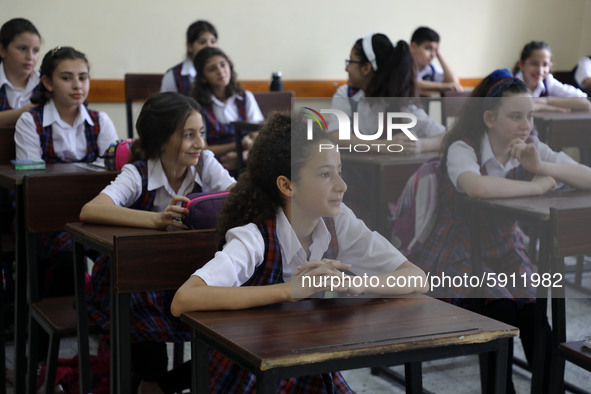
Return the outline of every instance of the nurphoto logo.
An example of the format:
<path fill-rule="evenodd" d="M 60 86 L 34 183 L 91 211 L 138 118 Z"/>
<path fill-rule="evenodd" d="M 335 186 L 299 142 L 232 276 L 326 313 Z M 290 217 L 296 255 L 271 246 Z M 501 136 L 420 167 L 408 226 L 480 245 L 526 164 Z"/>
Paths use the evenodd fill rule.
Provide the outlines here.
<path fill-rule="evenodd" d="M 377 130 L 372 134 L 365 134 L 359 131 L 359 117 L 357 112 L 353 112 L 353 122 L 351 128 L 351 121 L 349 117 L 345 112 L 334 109 L 321 109 L 318 111 L 308 107 L 303 107 L 304 114 L 308 116 L 307 123 L 307 138 L 312 140 L 312 133 L 313 123 L 316 122 L 321 130 L 328 131 L 328 126 L 323 114 L 329 114 L 336 117 L 338 124 L 338 144 L 319 144 L 319 151 L 331 149 L 343 150 L 350 152 L 368 152 L 372 150 L 372 146 L 378 152 L 382 150 L 394 153 L 400 152 L 404 149 L 402 145 L 393 143 L 389 144 L 395 132 L 401 131 L 411 140 L 416 141 L 418 138 L 409 130 L 417 124 L 417 119 L 414 114 L 403 112 L 377 112 L 376 116 L 378 117 Z M 351 131 L 359 140 L 366 141 L 377 141 L 370 143 L 353 144 L 345 142 L 351 140 Z M 409 120 L 409 122 L 401 123 L 404 120 Z M 384 131 L 386 139 L 382 138 Z M 384 122 L 384 115 L 387 120 Z"/>

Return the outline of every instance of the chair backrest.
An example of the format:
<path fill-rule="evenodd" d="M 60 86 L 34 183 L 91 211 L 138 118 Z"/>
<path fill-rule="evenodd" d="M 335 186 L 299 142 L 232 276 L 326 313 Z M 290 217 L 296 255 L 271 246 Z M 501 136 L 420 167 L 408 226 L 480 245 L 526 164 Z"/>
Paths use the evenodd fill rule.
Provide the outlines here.
<path fill-rule="evenodd" d="M 133 138 L 133 122 L 132 103 L 135 101 L 145 101 L 150 96 L 160 91 L 163 74 L 143 74 L 125 73 L 124 78 L 125 98 L 128 130 L 128 138 Z"/>
<path fill-rule="evenodd" d="M 586 255 L 591 254 L 591 245 L 588 240 L 589 235 L 587 231 L 589 224 L 589 217 L 591 217 L 591 208 L 576 208 L 565 210 L 558 210 L 551 207 L 550 215 L 555 237 L 552 241 L 554 246 L 554 258 L 560 258 L 570 256 Z"/>
<path fill-rule="evenodd" d="M 117 172 L 91 172 L 87 173 L 62 173 L 58 175 L 28 175 L 23 178 L 25 216 L 26 230 L 32 233 L 62 231 L 66 223 L 79 221 L 79 216 L 82 206 L 101 192 L 116 176 Z"/>
<path fill-rule="evenodd" d="M 192 273 L 213 258 L 219 244 L 219 238 L 216 230 L 192 230 L 186 231 L 163 232 L 159 234 L 138 236 L 114 236 L 115 254 L 116 290 L 117 294 L 158 290 L 165 290 L 176 289 L 189 278 Z M 141 249 L 141 256 L 136 252 Z"/>
<path fill-rule="evenodd" d="M 273 111 L 286 111 L 291 112 L 292 104 L 292 99 L 294 96 L 294 91 L 275 91 L 273 92 L 252 92 L 262 113 L 265 118 Z"/>
<path fill-rule="evenodd" d="M 13 128 L 0 128 L 0 164 L 9 164 L 11 159 L 12 160 L 16 158 L 15 150 L 15 143 L 14 139 L 15 129 Z"/>
<path fill-rule="evenodd" d="M 448 122 L 447 124 L 448 117 L 457 117 L 460 113 L 461 109 L 468 98 L 471 94 L 471 92 L 441 92 L 441 114 L 442 122 L 443 126 L 448 127 Z"/>
<path fill-rule="evenodd" d="M 576 86 L 579 84 L 576 84 L 574 79 L 572 70 L 568 70 L 566 71 L 552 71 L 552 74 L 555 79 L 562 83 L 571 85 Z"/>

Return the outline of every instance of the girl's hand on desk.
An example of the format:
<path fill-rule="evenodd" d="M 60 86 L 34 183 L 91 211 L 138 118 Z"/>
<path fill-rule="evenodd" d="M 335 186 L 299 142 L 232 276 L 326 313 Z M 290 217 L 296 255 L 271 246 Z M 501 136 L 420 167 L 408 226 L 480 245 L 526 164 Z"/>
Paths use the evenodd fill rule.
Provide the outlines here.
<path fill-rule="evenodd" d="M 392 141 L 393 144 L 398 144 L 404 147 L 402 153 L 410 154 L 419 153 L 421 152 L 423 148 L 421 140 L 414 141 L 409 139 L 405 134 L 401 132 L 393 136 Z M 387 149 L 382 151 L 387 152 Z"/>
<path fill-rule="evenodd" d="M 540 189 L 540 194 L 543 194 L 549 191 L 553 190 L 557 188 L 556 182 L 553 177 L 544 175 L 535 175 L 531 182 L 537 185 Z"/>
<path fill-rule="evenodd" d="M 548 112 L 560 112 L 564 113 L 571 112 L 570 108 L 556 106 L 548 103 L 546 99 L 544 98 L 539 98 L 534 101 L 534 111 L 539 112 L 537 111 Z"/>
<path fill-rule="evenodd" d="M 351 265 L 336 260 L 326 259 L 320 260 L 311 260 L 299 266 L 296 272 L 296 277 L 292 281 L 288 282 L 291 287 L 291 298 L 295 301 L 305 298 L 322 291 L 338 291 L 345 292 L 349 290 L 348 288 L 335 287 L 331 288 L 331 283 L 337 283 L 340 284 L 343 274 L 340 270 L 351 269 Z M 331 282 L 332 277 L 338 277 L 338 280 Z"/>
<path fill-rule="evenodd" d="M 189 228 L 180 221 L 188 214 L 188 210 L 180 205 L 181 202 L 189 203 L 190 200 L 184 196 L 175 196 L 170 202 L 166 209 L 162 212 L 157 215 L 158 220 L 157 227 L 161 228 L 165 228 L 168 226 L 173 226 L 177 228 L 185 229 Z"/>

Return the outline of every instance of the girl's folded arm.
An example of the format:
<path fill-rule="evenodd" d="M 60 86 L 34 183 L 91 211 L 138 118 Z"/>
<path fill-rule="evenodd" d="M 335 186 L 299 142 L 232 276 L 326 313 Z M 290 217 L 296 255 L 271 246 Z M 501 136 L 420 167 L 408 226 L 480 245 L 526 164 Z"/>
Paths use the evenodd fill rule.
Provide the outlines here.
<path fill-rule="evenodd" d="M 538 195 L 543 193 L 547 190 L 542 190 L 538 184 L 528 181 L 515 180 L 494 176 L 481 175 L 470 171 L 467 171 L 459 175 L 457 182 L 459 186 L 463 189 L 468 196 L 478 198 L 492 198 L 515 197 L 530 195 Z"/>
<path fill-rule="evenodd" d="M 157 212 L 146 211 L 117 206 L 109 196 L 103 193 L 101 193 L 92 200 L 84 205 L 80 214 L 80 220 L 85 222 L 101 224 L 105 224 L 126 226 L 148 228 L 162 228 L 157 223 L 157 217 L 161 214 Z"/>

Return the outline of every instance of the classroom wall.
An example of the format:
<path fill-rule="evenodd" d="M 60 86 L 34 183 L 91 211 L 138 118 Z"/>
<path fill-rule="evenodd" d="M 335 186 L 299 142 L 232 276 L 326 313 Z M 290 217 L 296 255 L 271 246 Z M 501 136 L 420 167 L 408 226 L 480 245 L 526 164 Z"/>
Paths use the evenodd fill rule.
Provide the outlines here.
<path fill-rule="evenodd" d="M 219 44 L 234 61 L 239 78 L 265 80 L 276 70 L 282 71 L 285 79 L 346 79 L 344 63 L 355 40 L 370 32 L 384 32 L 393 40 L 408 39 L 418 25 L 429 25 L 442 35 L 441 50 L 460 78 L 481 77 L 495 68 L 513 66 L 524 43 L 533 39 L 547 40 L 554 49 L 556 69 L 571 69 L 579 57 L 591 52 L 591 0 L 445 0 L 402 1 L 366 0 L 363 5 L 357 0 L 337 0 L 284 2 L 269 0 L 229 1 L 224 2 L 185 0 L 166 2 L 154 0 L 104 0 L 99 2 L 88 0 L 71 1 L 67 0 L 0 0 L 3 21 L 20 15 L 33 21 L 43 36 L 42 53 L 58 45 L 71 45 L 87 54 L 91 63 L 91 77 L 101 79 L 122 79 L 125 72 L 162 72 L 183 59 L 186 27 L 196 19 L 207 19 L 217 26 L 220 36 Z M 119 130 L 125 127 L 125 115 L 121 104 L 101 104 L 93 107 L 109 111 Z"/>

